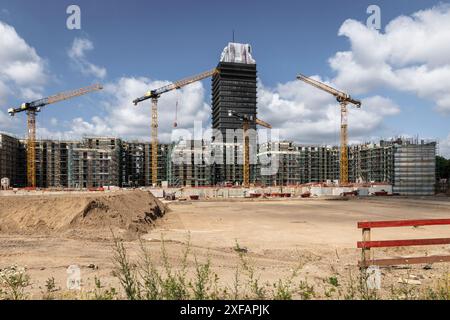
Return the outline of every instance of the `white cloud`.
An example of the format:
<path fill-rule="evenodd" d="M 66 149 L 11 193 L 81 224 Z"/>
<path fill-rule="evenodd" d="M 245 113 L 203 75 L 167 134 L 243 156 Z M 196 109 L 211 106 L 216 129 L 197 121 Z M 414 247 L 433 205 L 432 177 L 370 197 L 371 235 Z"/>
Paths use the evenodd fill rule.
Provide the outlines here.
<path fill-rule="evenodd" d="M 450 133 L 447 138 L 441 140 L 439 144 L 439 151 L 441 155 L 442 156 L 448 158 L 446 159 L 450 159 Z"/>
<path fill-rule="evenodd" d="M 270 123 L 273 127 L 281 130 L 280 134 L 282 139 L 288 139 L 303 143 L 336 143 L 339 137 L 340 123 L 340 108 L 334 97 L 299 81 L 294 81 L 278 85 L 275 89 L 268 88 L 260 83 L 258 91 L 259 102 L 258 117 Z M 388 98 L 378 96 L 374 96 L 363 100 L 363 109 L 357 109 L 349 106 L 349 128 L 352 139 L 364 138 L 380 129 L 382 125 L 384 117 L 396 115 L 400 112 L 400 107 Z M 320 81 L 324 81 L 318 77 L 313 77 Z"/>
<path fill-rule="evenodd" d="M 348 37 L 351 44 L 351 51 L 337 52 L 329 61 L 330 66 L 337 74 L 336 78 L 326 81 L 317 76 L 313 78 L 351 93 L 356 97 L 370 94 L 377 89 L 387 88 L 402 92 L 407 92 L 434 101 L 439 112 L 450 112 L 450 16 L 450 6 L 441 6 L 417 12 L 410 17 L 399 17 L 390 22 L 383 33 L 368 28 L 362 23 L 348 19 L 340 28 L 339 35 Z M 332 96 L 305 84 L 294 81 L 279 85 L 272 89 L 261 85 L 258 92 L 260 117 L 277 127 L 282 128 L 281 133 L 283 138 L 305 143 L 338 143 L 340 117 L 338 105 Z M 384 118 L 394 116 L 400 112 L 400 107 L 391 100 L 380 96 L 370 96 L 364 99 L 361 110 L 349 107 L 349 127 L 350 139 L 354 142 L 363 141 L 373 136 L 390 135 L 389 128 L 384 127 Z"/>
<path fill-rule="evenodd" d="M 94 45 L 93 44 L 90 40 L 86 39 L 79 38 L 75 38 L 72 45 L 70 52 L 69 50 L 69 55 L 70 57 L 75 59 L 76 58 L 80 59 L 81 58 L 85 58 L 85 51 L 89 51 L 94 49 Z"/>
<path fill-rule="evenodd" d="M 330 60 L 330 66 L 338 73 L 333 82 L 339 87 L 355 94 L 363 94 L 380 87 L 384 87 L 404 92 L 409 92 L 434 102 L 437 110 L 443 113 L 450 113 L 450 5 L 441 5 L 427 10 L 419 11 L 410 16 L 400 16 L 391 21 L 386 27 L 384 33 L 371 29 L 359 22 L 352 20 L 347 20 L 340 28 L 339 35 L 347 37 L 351 44 L 351 51 L 341 52 L 336 53 Z"/>
<path fill-rule="evenodd" d="M 106 69 L 98 66 L 88 61 L 86 57 L 86 52 L 94 50 L 94 45 L 89 39 L 81 38 L 75 38 L 72 44 L 72 47 L 68 50 L 68 55 L 77 68 L 85 75 L 91 75 L 97 78 L 105 78 L 107 73 Z"/>
<path fill-rule="evenodd" d="M 347 37 L 350 41 L 351 50 L 343 52 L 337 52 L 329 61 L 330 66 L 337 74 L 335 78 L 327 81 L 317 76 L 315 78 L 358 97 L 370 94 L 364 99 L 361 110 L 349 107 L 349 132 L 351 141 L 363 141 L 372 136 L 390 135 L 389 128 L 384 127 L 384 119 L 400 113 L 400 107 L 388 98 L 369 95 L 378 89 L 388 88 L 395 91 L 412 93 L 421 98 L 431 99 L 436 105 L 436 109 L 441 112 L 450 112 L 450 6 L 444 5 L 417 12 L 409 17 L 402 16 L 395 19 L 388 24 L 384 33 L 371 29 L 359 22 L 352 20 L 345 21 L 339 31 L 339 35 Z M 292 81 L 269 89 L 261 84 L 258 93 L 260 118 L 281 129 L 282 138 L 307 143 L 338 143 L 340 118 L 339 107 L 333 97 L 299 81 Z"/>
<path fill-rule="evenodd" d="M 134 106 L 132 102 L 135 98 L 141 96 L 151 88 L 157 88 L 170 83 L 165 81 L 152 81 L 146 78 L 122 78 L 117 81 L 106 85 L 104 90 L 108 97 L 101 104 L 106 114 L 105 116 L 95 116 L 90 119 L 76 118 L 69 123 L 70 129 L 64 132 L 53 132 L 45 128 L 38 128 L 38 135 L 42 137 L 47 136 L 55 136 L 59 138 L 71 139 L 85 135 L 108 136 L 115 136 L 123 138 L 150 141 L 151 131 L 151 104 L 150 100 Z M 202 83 L 194 83 L 179 90 L 165 94 L 159 100 L 159 139 L 164 142 L 170 142 L 175 117 L 176 103 L 179 102 L 178 115 L 178 124 L 180 129 L 192 129 L 195 121 L 203 121 L 203 127 L 208 127 L 210 115 L 210 106 L 204 102 L 205 98 L 205 91 Z"/>
<path fill-rule="evenodd" d="M 289 139 L 302 143 L 336 143 L 339 139 L 340 117 L 340 109 L 338 104 L 332 96 L 298 81 L 279 84 L 276 88 L 269 88 L 260 83 L 258 89 L 259 111 L 259 118 L 268 122 L 275 128 L 281 130 L 281 139 Z M 68 123 L 69 130 L 62 132 L 52 132 L 45 128 L 38 128 L 38 134 L 42 137 L 47 137 L 52 135 L 59 138 L 72 139 L 83 135 L 110 136 L 115 136 L 128 139 L 150 140 L 151 126 L 151 104 L 150 99 L 136 106 L 131 103 L 135 98 L 141 96 L 151 88 L 157 88 L 170 83 L 165 81 L 154 81 L 144 78 L 122 78 L 115 82 L 105 85 L 105 91 L 107 98 L 99 104 L 103 109 L 105 116 L 95 116 L 90 119 L 76 118 Z M 178 115 L 178 129 L 185 129 L 192 131 L 195 121 L 201 121 L 204 129 L 210 129 L 211 106 L 205 103 L 205 91 L 202 83 L 198 82 L 190 85 L 178 91 L 167 93 L 160 98 L 158 106 L 159 114 L 159 140 L 165 142 L 169 142 L 171 137 L 177 101 L 179 102 Z M 350 107 L 349 125 L 352 140 L 362 139 L 375 132 L 381 128 L 384 117 L 396 115 L 401 110 L 394 102 L 387 98 L 379 96 L 374 96 L 363 100 L 363 109 L 359 110 Z"/>
<path fill-rule="evenodd" d="M 379 96 L 371 96 L 373 97 L 366 98 L 361 101 L 364 106 L 364 111 L 366 111 L 370 114 L 376 114 L 380 116 L 391 116 L 396 115 L 400 113 L 400 107 L 391 100 L 387 98 Z"/>
<path fill-rule="evenodd" d="M 450 112 L 450 10 L 450 6 L 443 5 L 415 13 L 409 17 L 401 16 L 391 21 L 382 32 L 375 31 L 354 20 L 347 20 L 340 28 L 339 35 L 347 37 L 352 45 L 350 51 L 338 52 L 329 60 L 329 65 L 336 73 L 336 78 L 327 80 L 315 75 L 315 79 L 349 92 L 356 97 L 363 98 L 361 110 L 349 106 L 349 130 L 351 142 L 361 142 L 381 136 L 390 136 L 394 133 L 384 125 L 384 119 L 400 114 L 401 108 L 389 98 L 373 94 L 379 89 L 388 88 L 395 91 L 412 93 L 433 101 L 440 112 Z M 340 129 L 340 107 L 333 97 L 300 81 L 292 81 L 270 88 L 258 83 L 258 116 L 280 130 L 281 138 L 293 140 L 302 143 L 339 143 Z M 106 86 L 105 91 L 110 97 L 100 105 L 104 106 L 105 117 L 96 116 L 89 119 L 77 118 L 70 122 L 71 129 L 64 134 L 71 136 L 85 134 L 108 135 L 149 140 L 151 119 L 150 102 L 146 102 L 135 108 L 130 102 L 151 88 L 156 88 L 168 83 L 163 81 L 154 81 L 144 78 L 123 78 Z M 159 101 L 160 140 L 168 142 L 172 129 L 176 100 L 180 96 L 179 124 L 186 128 L 192 128 L 194 120 L 202 120 L 204 128 L 208 126 L 211 113 L 210 107 L 206 102 L 202 83 L 195 83 L 179 91 L 166 94 Z M 86 62 L 86 52 L 93 49 L 93 43 L 85 39 L 76 39 L 69 54 L 72 59 Z M 450 150 L 450 138 L 441 143 L 441 148 Z M 94 74 L 88 63 L 83 65 L 85 72 Z"/>
<path fill-rule="evenodd" d="M 19 118 L 14 118 L 10 117 L 10 115 L 5 112 L 1 110 L 0 111 L 0 131 L 4 132 L 2 131 L 8 130 L 12 132 L 19 126 L 21 122 Z"/>
<path fill-rule="evenodd" d="M 6 102 L 6 98 L 8 94 L 9 90 L 7 86 L 3 83 L 0 80 L 0 104 L 4 105 Z"/>
<path fill-rule="evenodd" d="M 11 122 L 8 115 L 2 111 L 0 111 L 0 127 L 1 127 L 3 131 L 5 127 L 9 127 L 11 124 Z"/>
<path fill-rule="evenodd" d="M 40 91 L 36 91 L 35 89 L 25 87 L 19 89 L 20 94 L 26 102 L 27 101 L 31 101 L 36 100 L 42 98 L 42 93 L 41 95 Z"/>
<path fill-rule="evenodd" d="M 37 54 L 35 49 L 27 44 L 17 33 L 13 27 L 5 23 L 0 21 L 0 100 L 3 104 L 7 99 L 9 94 L 13 93 L 23 99 L 39 96 L 42 91 L 44 86 L 48 79 L 45 61 Z"/>

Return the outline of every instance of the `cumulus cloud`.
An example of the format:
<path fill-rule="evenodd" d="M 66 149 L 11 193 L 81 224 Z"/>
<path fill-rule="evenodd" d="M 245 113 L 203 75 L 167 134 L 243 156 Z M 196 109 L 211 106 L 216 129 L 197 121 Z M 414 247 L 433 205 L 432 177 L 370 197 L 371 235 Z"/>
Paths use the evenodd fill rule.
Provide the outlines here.
<path fill-rule="evenodd" d="M 35 98 L 40 96 L 44 86 L 48 79 L 45 61 L 37 54 L 35 49 L 27 44 L 25 40 L 21 38 L 13 27 L 1 21 L 0 22 L 0 102 L 5 103 L 9 93 L 13 93 L 23 99 Z"/>
<path fill-rule="evenodd" d="M 19 127 L 21 123 L 19 118 L 11 118 L 8 113 L 0 109 L 0 131 L 5 132 L 6 129 L 10 132 L 15 132 L 17 127 Z"/>
<path fill-rule="evenodd" d="M 450 5 L 442 5 L 419 11 L 410 16 L 400 16 L 391 21 L 386 27 L 384 33 L 369 28 L 365 25 L 355 20 L 346 20 L 339 30 L 339 35 L 347 37 L 351 45 L 351 51 L 337 52 L 329 61 L 331 68 L 338 73 L 333 81 L 337 86 L 358 94 L 363 94 L 375 89 L 382 87 L 415 94 L 421 98 L 429 99 L 434 102 L 438 111 L 444 113 L 450 113 L 450 39 Z"/>
<path fill-rule="evenodd" d="M 332 143 L 337 141 L 340 128 L 340 106 L 332 96 L 299 81 L 294 81 L 279 85 L 275 88 L 269 88 L 260 83 L 258 92 L 259 100 L 259 118 L 272 124 L 274 128 L 280 129 L 280 134 L 282 138 L 304 143 Z M 400 112 L 400 107 L 387 97 L 373 96 L 363 100 L 363 109 L 357 109 L 349 106 L 349 126 L 352 139 L 363 138 L 373 133 L 381 127 L 384 117 L 395 115 Z M 320 81 L 327 82 L 317 77 L 313 77 Z"/>
<path fill-rule="evenodd" d="M 387 88 L 394 91 L 412 93 L 418 97 L 428 99 L 434 102 L 438 111 L 444 113 L 450 113 L 450 21 L 450 5 L 441 5 L 430 9 L 419 11 L 410 16 L 401 16 L 391 21 L 386 27 L 384 33 L 374 30 L 355 20 L 346 20 L 339 30 L 339 35 L 347 37 L 351 45 L 350 50 L 337 53 L 329 59 L 329 65 L 337 75 L 331 79 L 324 79 L 318 76 L 312 77 L 358 97 L 368 96 L 362 100 L 362 109 L 349 108 L 349 131 L 352 142 L 364 141 L 373 136 L 389 135 L 384 123 L 385 118 L 397 115 L 402 110 L 396 103 L 388 98 L 372 94 Z M 270 88 L 260 84 L 258 93 L 259 101 L 259 114 L 262 119 L 272 123 L 277 128 L 281 128 L 281 134 L 283 138 L 305 143 L 338 143 L 340 116 L 339 107 L 333 97 L 299 81 L 293 81 Z"/>
<path fill-rule="evenodd" d="M 279 129 L 281 138 L 293 140 L 302 143 L 335 143 L 339 140 L 340 117 L 340 106 L 332 96 L 299 81 L 292 81 L 273 88 L 266 87 L 260 81 L 258 85 L 258 117 L 270 123 L 274 128 Z M 140 96 L 151 88 L 157 88 L 170 83 L 166 81 L 150 80 L 146 78 L 122 78 L 115 82 L 105 85 L 106 100 L 102 100 L 104 116 L 95 116 L 89 119 L 75 118 L 68 123 L 69 130 L 62 132 L 52 132 L 45 128 L 38 128 L 38 135 L 45 137 L 53 135 L 59 138 L 72 139 L 83 135 L 112 136 L 149 141 L 151 130 L 151 104 L 150 100 L 135 106 L 131 103 L 135 98 Z M 195 121 L 200 121 L 204 129 L 210 129 L 211 106 L 205 102 L 205 92 L 202 82 L 197 82 L 179 90 L 165 94 L 159 99 L 159 135 L 160 141 L 167 142 L 171 140 L 176 107 L 178 101 L 178 130 L 192 130 Z M 384 117 L 395 115 L 400 112 L 400 107 L 388 98 L 379 96 L 372 96 L 363 100 L 364 108 L 359 110 L 350 107 L 349 126 L 352 139 L 363 139 L 381 128 Z M 323 81 L 319 77 L 314 78 Z"/>
<path fill-rule="evenodd" d="M 89 39 L 83 38 L 75 38 L 70 49 L 69 48 L 68 55 L 69 57 L 76 67 L 85 75 L 90 75 L 101 79 L 106 77 L 107 72 L 105 68 L 96 65 L 88 61 L 86 56 L 86 52 L 94 50 L 94 44 Z"/>
<path fill-rule="evenodd" d="M 8 87 L 4 83 L 0 81 L 0 104 L 2 104 L 2 105 L 6 103 L 6 98 L 9 90 Z"/>
<path fill-rule="evenodd" d="M 70 129 L 64 132 L 53 132 L 45 128 L 38 128 L 38 135 L 42 137 L 47 136 L 56 136 L 63 139 L 79 137 L 84 135 L 107 136 L 115 136 L 123 138 L 150 141 L 151 131 L 151 104 L 150 100 L 135 106 L 131 102 L 152 88 L 157 88 L 170 83 L 165 81 L 150 80 L 146 78 L 122 78 L 115 82 L 105 85 L 104 91 L 107 97 L 102 102 L 105 116 L 95 116 L 89 119 L 77 118 L 73 119 L 68 125 Z M 164 142 L 170 142 L 175 118 L 176 105 L 178 100 L 178 129 L 192 129 L 195 121 L 203 121 L 203 127 L 208 127 L 211 109 L 205 101 L 205 91 L 202 83 L 198 82 L 185 87 L 179 90 L 165 94 L 159 100 L 159 139 Z"/>
<path fill-rule="evenodd" d="M 447 138 L 441 140 L 439 144 L 439 151 L 441 155 L 442 156 L 448 159 L 450 159 L 450 133 Z"/>
<path fill-rule="evenodd" d="M 5 112 L 1 111 L 0 112 L 0 126 L 2 129 L 0 130 L 4 130 L 5 127 L 9 127 L 11 124 L 9 117 Z"/>
<path fill-rule="evenodd" d="M 329 59 L 329 65 L 336 75 L 330 79 L 318 76 L 313 77 L 362 99 L 362 109 L 357 109 L 349 105 L 349 130 L 351 142 L 360 142 L 382 136 L 389 136 L 393 133 L 385 127 L 384 120 L 401 112 L 401 107 L 388 97 L 379 94 L 387 88 L 391 91 L 411 93 L 434 102 L 438 111 L 444 113 L 450 113 L 450 31 L 450 6 L 441 5 L 406 16 L 397 17 L 389 23 L 383 32 L 373 30 L 354 20 L 344 21 L 338 34 L 348 38 L 351 46 L 348 51 L 338 52 Z M 270 87 L 266 86 L 260 81 L 258 85 L 258 116 L 280 131 L 280 137 L 302 143 L 319 143 L 332 144 L 339 143 L 340 127 L 340 107 L 333 97 L 300 81 L 293 81 Z M 169 83 L 145 78 L 122 78 L 104 87 L 110 97 L 103 101 L 105 116 L 96 116 L 89 119 L 77 118 L 70 122 L 69 136 L 85 134 L 118 136 L 126 138 L 150 139 L 151 110 L 149 101 L 135 108 L 130 102 L 151 88 L 156 88 Z M 202 120 L 204 127 L 209 127 L 211 112 L 201 83 L 195 83 L 179 91 L 166 94 L 159 100 L 160 139 L 168 142 L 172 129 L 176 100 L 180 98 L 179 124 L 191 129 L 195 120 Z M 93 43 L 85 39 L 76 39 L 69 54 L 72 59 L 86 61 L 86 52 L 93 49 Z M 441 150 L 450 150 L 450 138 L 441 143 Z M 84 63 L 85 72 L 95 74 L 95 68 L 90 68 Z"/>

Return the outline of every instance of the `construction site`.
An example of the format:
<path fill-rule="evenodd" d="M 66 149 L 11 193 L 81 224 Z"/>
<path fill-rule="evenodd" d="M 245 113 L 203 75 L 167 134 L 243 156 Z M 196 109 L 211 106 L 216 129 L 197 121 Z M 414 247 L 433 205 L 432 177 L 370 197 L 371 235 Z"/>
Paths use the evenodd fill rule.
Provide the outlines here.
<path fill-rule="evenodd" d="M 257 68 L 249 45 L 230 43 L 224 50 L 217 68 L 152 91 L 134 101 L 135 106 L 147 100 L 152 100 L 152 142 L 126 141 L 118 137 L 85 137 L 80 141 L 36 140 L 36 115 L 47 105 L 103 89 L 101 85 L 96 85 L 25 104 L 21 108 L 9 110 L 11 115 L 26 112 L 28 117 L 28 138 L 23 140 L 4 134 L 0 134 L 1 144 L 0 173 L 11 188 L 81 190 L 100 188 L 132 188 L 143 187 L 166 188 L 229 187 L 242 188 L 241 197 L 256 193 L 253 188 L 276 187 L 292 187 L 296 190 L 295 195 L 312 186 L 328 188 L 314 195 L 341 195 L 332 187 L 345 188 L 345 192 L 355 191 L 367 196 L 366 186 L 385 185 L 384 190 L 390 194 L 423 196 L 435 194 L 437 142 L 408 138 L 400 138 L 358 145 L 348 145 L 347 103 L 361 108 L 361 102 L 352 99 L 349 95 L 302 75 L 298 79 L 333 95 L 340 101 L 342 117 L 340 146 L 302 145 L 292 141 L 274 141 L 259 143 L 256 134 L 257 127 L 262 126 L 270 131 L 271 125 L 257 118 Z M 166 93 L 208 78 L 212 78 L 212 123 L 213 135 L 210 140 L 182 140 L 168 144 L 160 143 L 158 139 L 158 100 Z"/>
<path fill-rule="evenodd" d="M 273 283 L 299 267 L 296 277 L 317 287 L 335 277 L 345 284 L 351 283 L 351 276 L 370 264 L 384 267 L 380 297 L 387 298 L 390 287 L 404 283 L 418 286 L 430 286 L 445 270 L 450 250 L 442 237 L 448 236 L 448 228 L 444 222 L 450 219 L 450 199 L 447 189 L 437 189 L 436 167 L 437 141 L 401 137 L 360 144 L 349 144 L 347 114 L 365 106 L 358 99 L 300 74 L 297 80 L 311 85 L 311 90 L 321 90 L 334 96 L 343 116 L 340 125 L 341 145 L 309 145 L 296 141 L 277 141 L 259 142 L 254 132 L 262 128 L 269 131 L 273 126 L 258 118 L 257 66 L 249 44 L 228 43 L 216 68 L 157 89 L 153 88 L 132 103 L 152 105 L 151 141 L 129 141 L 120 137 L 87 136 L 73 141 L 41 140 L 36 137 L 36 123 L 47 105 L 103 89 L 100 84 L 27 103 L 9 111 L 11 115 L 27 113 L 28 136 L 24 138 L 0 133 L 0 177 L 3 181 L 0 196 L 0 268 L 14 264 L 26 266 L 34 282 L 30 289 L 31 298 L 41 298 L 44 284 L 50 277 L 61 287 L 65 286 L 68 266 L 76 265 L 81 268 L 83 293 L 95 289 L 97 279 L 102 279 L 103 286 L 120 287 L 120 282 L 113 275 L 114 265 L 110 258 L 114 245 L 112 235 L 122 240 L 131 257 L 137 258 L 142 241 L 154 255 L 160 251 L 162 242 L 174 267 L 182 264 L 183 248 L 189 244 L 197 256 L 188 261 L 188 273 L 195 273 L 196 261 L 209 259 L 223 286 L 231 282 L 241 253 L 251 258 L 263 282 Z M 210 140 L 185 140 L 164 144 L 158 138 L 158 101 L 167 93 L 205 79 L 211 79 L 211 110 L 213 135 Z M 370 250 L 370 227 L 363 227 L 363 239 L 357 223 L 372 221 L 405 221 L 416 220 L 409 229 L 376 231 L 376 237 L 391 240 L 401 237 L 418 244 L 416 237 L 437 239 L 434 247 L 399 247 Z M 330 295 L 326 288 L 318 290 L 312 298 L 325 299 Z M 398 260 L 388 266 L 380 257 Z M 163 260 L 156 260 L 156 268 L 163 269 L 165 265 Z M 305 298 L 304 293 L 295 292 L 293 299 Z M 411 264 L 409 259 L 418 259 L 423 263 Z"/>

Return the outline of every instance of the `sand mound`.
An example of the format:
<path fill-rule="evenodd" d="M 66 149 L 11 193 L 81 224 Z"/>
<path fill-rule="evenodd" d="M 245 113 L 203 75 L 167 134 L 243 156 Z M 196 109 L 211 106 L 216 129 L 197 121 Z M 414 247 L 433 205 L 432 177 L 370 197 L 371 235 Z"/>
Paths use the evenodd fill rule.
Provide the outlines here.
<path fill-rule="evenodd" d="M 100 194 L 66 194 L 35 196 L 16 196 L 0 197 L 0 233 L 50 234 L 55 233 L 69 233 L 75 235 L 89 235 L 95 237 L 103 237 L 106 233 L 110 235 L 111 229 L 119 235 L 135 235 L 148 232 L 156 220 L 167 212 L 165 206 L 150 193 L 143 191 L 128 191 L 123 192 Z"/>

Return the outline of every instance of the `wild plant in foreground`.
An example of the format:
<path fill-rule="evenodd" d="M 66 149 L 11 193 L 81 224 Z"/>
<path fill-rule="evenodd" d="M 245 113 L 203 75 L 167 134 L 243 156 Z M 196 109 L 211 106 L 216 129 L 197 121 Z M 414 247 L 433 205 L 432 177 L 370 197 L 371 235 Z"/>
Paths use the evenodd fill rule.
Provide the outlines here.
<path fill-rule="evenodd" d="M 26 299 L 25 290 L 30 284 L 30 278 L 26 271 L 25 267 L 20 267 L 14 264 L 13 266 L 0 270 L 0 299 L 13 300 L 21 300 Z"/>

